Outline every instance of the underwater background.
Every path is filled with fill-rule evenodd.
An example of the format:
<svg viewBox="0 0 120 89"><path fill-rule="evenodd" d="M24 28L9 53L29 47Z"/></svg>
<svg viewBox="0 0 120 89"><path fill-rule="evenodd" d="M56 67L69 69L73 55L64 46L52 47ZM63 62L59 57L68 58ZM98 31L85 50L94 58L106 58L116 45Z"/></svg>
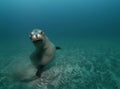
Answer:
<svg viewBox="0 0 120 89"><path fill-rule="evenodd" d="M120 29L120 0L0 0L0 89L120 89ZM29 57L30 55L35 49L32 43L29 38L29 33L35 28L39 28L43 30L51 41L57 46L59 46L63 49L56 51L56 56L49 66L53 66L48 69L44 71L41 78L37 80L29 82L20 82L21 78L28 77L35 72L35 68L31 64Z"/></svg>

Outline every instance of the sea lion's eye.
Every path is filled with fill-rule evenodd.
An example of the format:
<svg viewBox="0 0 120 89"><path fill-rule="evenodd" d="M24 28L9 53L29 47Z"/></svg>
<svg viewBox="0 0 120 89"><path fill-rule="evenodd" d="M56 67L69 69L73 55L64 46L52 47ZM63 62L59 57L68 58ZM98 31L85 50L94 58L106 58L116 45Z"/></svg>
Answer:
<svg viewBox="0 0 120 89"><path fill-rule="evenodd" d="M42 34L44 34L43 30L40 34L44 35Z"/></svg>

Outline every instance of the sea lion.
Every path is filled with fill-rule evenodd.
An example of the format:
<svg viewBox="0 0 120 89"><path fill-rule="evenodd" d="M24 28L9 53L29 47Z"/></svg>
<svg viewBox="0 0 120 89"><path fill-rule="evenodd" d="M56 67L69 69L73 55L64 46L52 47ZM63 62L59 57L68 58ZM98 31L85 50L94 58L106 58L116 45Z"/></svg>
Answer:
<svg viewBox="0 0 120 89"><path fill-rule="evenodd" d="M35 50L30 56L30 60L31 58L32 63L37 69L36 76L39 77L41 76L42 70L44 67L46 65L52 60L55 54L56 50L56 49L60 49L60 47L56 47L48 38L44 32L40 29L34 29L30 34L30 36L29 36L36 49Z"/></svg>

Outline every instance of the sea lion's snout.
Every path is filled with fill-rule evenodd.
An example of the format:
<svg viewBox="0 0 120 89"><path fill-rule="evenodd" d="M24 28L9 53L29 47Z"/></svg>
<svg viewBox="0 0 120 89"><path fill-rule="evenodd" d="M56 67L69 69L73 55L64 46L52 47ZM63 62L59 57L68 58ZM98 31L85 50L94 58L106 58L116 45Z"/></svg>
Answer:
<svg viewBox="0 0 120 89"><path fill-rule="evenodd" d="M34 35L30 34L30 39L33 41L43 40L42 39L40 34Z"/></svg>
<svg viewBox="0 0 120 89"><path fill-rule="evenodd" d="M34 42L38 41L42 41L43 39L44 32L42 30L36 29L32 31L29 36L32 41Z"/></svg>

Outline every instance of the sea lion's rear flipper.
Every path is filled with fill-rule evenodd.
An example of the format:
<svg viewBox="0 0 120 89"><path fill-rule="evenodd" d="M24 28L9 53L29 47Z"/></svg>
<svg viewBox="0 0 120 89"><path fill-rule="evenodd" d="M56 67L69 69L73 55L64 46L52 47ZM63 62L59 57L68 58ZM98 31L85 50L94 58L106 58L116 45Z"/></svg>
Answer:
<svg viewBox="0 0 120 89"><path fill-rule="evenodd" d="M57 51L58 50L62 48L61 47L56 46Z"/></svg>

